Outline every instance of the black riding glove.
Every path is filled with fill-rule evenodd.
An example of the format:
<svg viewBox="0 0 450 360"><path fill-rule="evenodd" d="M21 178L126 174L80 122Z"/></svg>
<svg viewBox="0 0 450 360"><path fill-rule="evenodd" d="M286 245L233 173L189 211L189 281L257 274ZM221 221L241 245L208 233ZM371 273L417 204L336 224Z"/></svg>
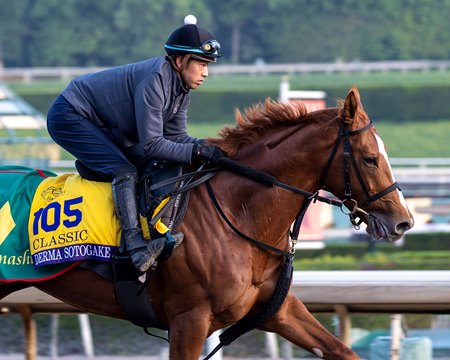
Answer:
<svg viewBox="0 0 450 360"><path fill-rule="evenodd" d="M194 144L192 155L194 159L197 158L201 160L202 161L208 161L214 164L218 164L221 158L225 157L225 155L222 150L218 147L213 145L207 145L203 143L199 142L198 142Z"/></svg>

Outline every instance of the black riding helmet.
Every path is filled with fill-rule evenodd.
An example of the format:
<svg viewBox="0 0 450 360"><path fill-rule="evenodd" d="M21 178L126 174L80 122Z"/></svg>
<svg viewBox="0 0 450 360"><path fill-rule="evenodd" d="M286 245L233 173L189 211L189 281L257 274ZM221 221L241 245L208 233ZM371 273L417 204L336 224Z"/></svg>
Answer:
<svg viewBox="0 0 450 360"><path fill-rule="evenodd" d="M197 19L192 15L187 15L184 20L184 25L174 30L168 39L165 45L165 50L168 56L190 54L192 58L198 58L196 59L212 62L216 62L218 57L220 57L220 45L217 40L215 40L211 33L207 31L207 30L196 25Z"/></svg>

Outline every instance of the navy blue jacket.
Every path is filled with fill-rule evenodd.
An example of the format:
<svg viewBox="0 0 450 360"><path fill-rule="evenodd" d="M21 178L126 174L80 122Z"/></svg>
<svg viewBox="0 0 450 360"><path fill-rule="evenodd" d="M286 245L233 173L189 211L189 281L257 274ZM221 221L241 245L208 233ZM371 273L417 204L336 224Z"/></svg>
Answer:
<svg viewBox="0 0 450 360"><path fill-rule="evenodd" d="M128 155L190 163L193 143L196 139L187 134L187 111L190 101L190 92L185 88L179 75L171 66L168 60L162 56L135 63L117 67L94 73L80 76L73 80L62 93L64 97L80 115L88 119L104 130L117 146Z"/></svg>

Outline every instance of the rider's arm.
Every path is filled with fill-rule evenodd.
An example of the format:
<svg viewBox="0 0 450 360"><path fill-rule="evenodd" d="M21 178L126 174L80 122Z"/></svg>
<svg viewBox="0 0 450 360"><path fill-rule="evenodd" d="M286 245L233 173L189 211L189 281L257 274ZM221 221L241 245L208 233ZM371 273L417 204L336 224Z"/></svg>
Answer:
<svg viewBox="0 0 450 360"><path fill-rule="evenodd" d="M171 93L171 87L164 83L160 74L154 73L139 84L136 90L134 99L135 105L135 114L140 143L142 144L146 157L181 162L190 164L193 144L180 142L180 139L184 139L187 135L186 116L187 112L188 98L181 102L182 97L173 97ZM178 111L174 114L170 113L174 107L178 107ZM181 111L181 115L176 113ZM186 93L184 97L189 96Z"/></svg>

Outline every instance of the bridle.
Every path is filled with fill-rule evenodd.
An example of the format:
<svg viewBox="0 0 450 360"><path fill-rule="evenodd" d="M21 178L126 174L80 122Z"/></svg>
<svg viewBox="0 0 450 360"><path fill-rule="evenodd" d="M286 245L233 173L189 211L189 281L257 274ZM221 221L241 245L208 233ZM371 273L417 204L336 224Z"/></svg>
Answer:
<svg viewBox="0 0 450 360"><path fill-rule="evenodd" d="M321 188L325 190L325 183L327 176L336 156L339 147L342 141L343 143L343 165L344 187L344 198L342 199L343 203L352 202L354 211L350 215L350 219L353 225L358 226L361 224L361 220L356 223L355 216L356 212L367 214L358 204L356 200L352 198L352 194L350 178L350 169L353 167L359 182L366 196L366 202L361 206L363 207L383 197L389 193L397 189L401 190L397 182L395 182L383 190L373 195L370 194L356 161L350 142L350 136L358 135L372 128L374 123L370 120L369 124L357 130L349 131L348 124L344 123L340 126L337 138L334 145L332 152L326 164L325 169L320 179Z"/></svg>

